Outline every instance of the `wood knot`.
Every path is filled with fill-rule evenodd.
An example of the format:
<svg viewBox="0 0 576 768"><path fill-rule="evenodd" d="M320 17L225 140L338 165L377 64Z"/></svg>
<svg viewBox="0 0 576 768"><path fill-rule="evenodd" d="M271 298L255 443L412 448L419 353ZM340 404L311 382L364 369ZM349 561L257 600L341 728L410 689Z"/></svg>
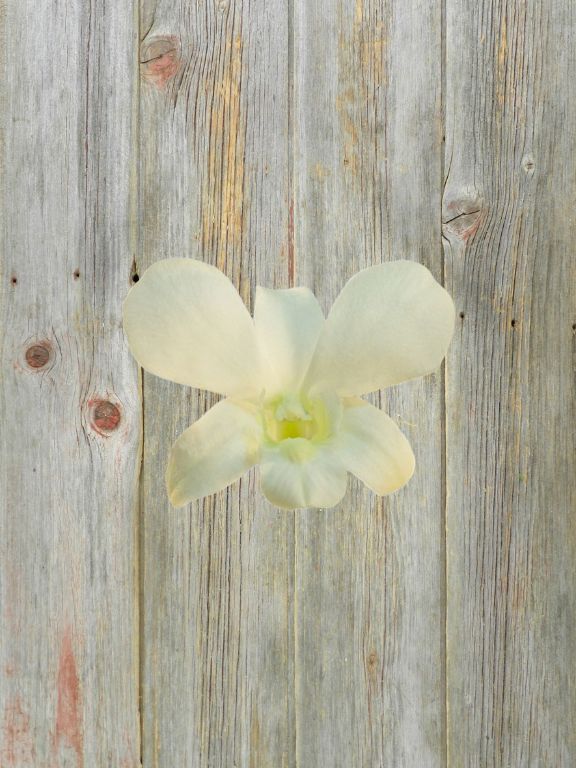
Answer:
<svg viewBox="0 0 576 768"><path fill-rule="evenodd" d="M150 83L159 89L163 89L171 78L178 72L181 62L181 49L179 37L171 35L172 36L153 37L142 41L140 59L141 75L145 81Z"/></svg>
<svg viewBox="0 0 576 768"><path fill-rule="evenodd" d="M101 434L107 434L117 429L121 419L121 415L119 407L108 400L94 400L89 403L91 411L91 422L94 429Z"/></svg>
<svg viewBox="0 0 576 768"><path fill-rule="evenodd" d="M33 369L39 369L45 367L51 358L51 345L47 340L42 342L33 344L26 349L25 355L25 359L28 366Z"/></svg>
<svg viewBox="0 0 576 768"><path fill-rule="evenodd" d="M522 159L521 164L522 168L526 174L526 175L530 177L534 175L535 169L535 162L532 153L527 153Z"/></svg>
<svg viewBox="0 0 576 768"><path fill-rule="evenodd" d="M379 662L378 656L375 650L372 650L367 657L366 662L367 671L369 678L373 680L376 679Z"/></svg>
<svg viewBox="0 0 576 768"><path fill-rule="evenodd" d="M480 195L467 190L465 194L445 196L443 204L443 234L450 241L455 240L465 244L476 234L480 225L484 208L484 202Z"/></svg>

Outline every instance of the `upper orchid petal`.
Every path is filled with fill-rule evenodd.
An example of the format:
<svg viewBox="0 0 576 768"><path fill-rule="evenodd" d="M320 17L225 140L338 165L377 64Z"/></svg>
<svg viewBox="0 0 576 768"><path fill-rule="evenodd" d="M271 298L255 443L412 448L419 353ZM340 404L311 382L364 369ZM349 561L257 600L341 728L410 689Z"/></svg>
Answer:
<svg viewBox="0 0 576 768"><path fill-rule="evenodd" d="M328 316L305 380L305 386L309 392L336 391L340 396L360 395L429 373L438 367L446 353L454 328L455 311L451 297L424 266L411 261L394 261L362 270L350 279L336 300Z"/></svg>
<svg viewBox="0 0 576 768"><path fill-rule="evenodd" d="M259 460L261 440L261 424L254 409L228 399L219 402L189 428L183 432L173 445L166 474L166 482L171 503L178 508L192 500L217 492L239 478Z"/></svg>
<svg viewBox="0 0 576 768"><path fill-rule="evenodd" d="M306 288L297 288L273 290L257 287L254 318L261 354L265 388L268 395L273 395L279 392L297 392L308 367L325 321L322 311L314 294Z"/></svg>
<svg viewBox="0 0 576 768"><path fill-rule="evenodd" d="M336 451L345 468L365 483L371 490L380 495L385 495L396 491L408 482L414 472L415 462L414 456L408 440L389 416L369 403L359 398L346 398L343 402L342 416L336 444Z"/></svg>
<svg viewBox="0 0 576 768"><path fill-rule="evenodd" d="M196 260L175 258L157 262L147 270L141 279L129 292L123 307L124 327L132 353L141 366L155 375L183 384L227 395L243 396L258 395L261 385L259 354L254 323L234 286L219 269Z"/></svg>

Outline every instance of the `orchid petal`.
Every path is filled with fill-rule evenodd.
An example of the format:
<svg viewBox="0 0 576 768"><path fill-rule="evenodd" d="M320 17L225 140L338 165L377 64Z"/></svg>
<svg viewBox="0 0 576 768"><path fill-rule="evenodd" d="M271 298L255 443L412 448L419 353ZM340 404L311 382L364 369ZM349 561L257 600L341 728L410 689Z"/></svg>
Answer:
<svg viewBox="0 0 576 768"><path fill-rule="evenodd" d="M260 421L252 408L228 400L222 400L179 436L172 448L166 474L166 482L171 503L177 508L193 500L215 493L232 483L258 462L260 453L261 430Z"/></svg>
<svg viewBox="0 0 576 768"><path fill-rule="evenodd" d="M337 443L337 454L347 470L356 476L373 491L381 496L394 492L408 482L414 472L415 460L411 447L407 439L392 419L379 409L359 398L346 398L343 402L343 411Z"/></svg>
<svg viewBox="0 0 576 768"><path fill-rule="evenodd" d="M132 353L141 366L153 374L179 383L228 395L246 396L258 394L260 385L259 358L254 324L236 289L224 274L214 267L196 260L175 258L157 262L147 270L138 283L132 287L124 303L124 327Z"/></svg>
<svg viewBox="0 0 576 768"><path fill-rule="evenodd" d="M379 265L362 270L349 280L335 302L328 316L309 370L306 376L305 386L311 394L332 390L343 396L360 395L429 373L438 367L446 353L453 332L455 312L451 297L424 266L411 261L398 261Z"/></svg>
<svg viewBox="0 0 576 768"><path fill-rule="evenodd" d="M291 440L286 440L278 446L264 448L260 467L262 492L270 502L280 508L293 509L310 507L325 508L334 506L340 502L346 492L347 484L347 472L330 447L325 445L316 446L303 439L297 438Z"/></svg>
<svg viewBox="0 0 576 768"><path fill-rule="evenodd" d="M266 391L268 395L284 391L297 392L307 370L325 320L321 309L313 293L305 288L298 288L274 290L257 287L254 318L263 364Z"/></svg>

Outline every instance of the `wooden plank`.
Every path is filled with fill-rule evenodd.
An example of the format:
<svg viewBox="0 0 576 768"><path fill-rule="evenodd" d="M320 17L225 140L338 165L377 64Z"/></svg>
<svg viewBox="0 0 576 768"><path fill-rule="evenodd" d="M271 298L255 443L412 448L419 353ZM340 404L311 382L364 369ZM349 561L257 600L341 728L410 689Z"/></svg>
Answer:
<svg viewBox="0 0 576 768"><path fill-rule="evenodd" d="M183 510L171 510L165 493L164 469L173 439L215 402L216 398L144 375L145 449L143 471L143 659L144 767L153 766L292 766L293 660L292 598L293 586L293 519L261 500L254 472L227 490ZM215 264L232 279L249 304L257 281L270 287L289 284L287 15L283 2L252 4L237 2L175 4L162 0L142 5L142 90L141 123L143 236L138 270L168 256L190 256Z"/></svg>
<svg viewBox="0 0 576 768"><path fill-rule="evenodd" d="M133 243L131 220L135 172L134 128L136 68L134 22L131 5L73 1L41 4L25 0L0 7L0 262L1 330L0 469L0 603L2 634L0 653L0 764L9 768L25 766L136 766L139 762L136 536L137 473L140 437L137 370L128 352L121 329L120 304L128 286Z"/></svg>
<svg viewBox="0 0 576 768"><path fill-rule="evenodd" d="M573 367L576 280L574 254L576 227L571 205L576 196L574 171L576 105L572 96L576 67L573 46L576 24L575 4L567 0L548 4L482 0L474 5L447 0L447 178L444 201L447 282L462 314L447 366L448 696L448 757L453 766L571 766L576 764L576 631L575 424Z"/></svg>
<svg viewBox="0 0 576 768"><path fill-rule="evenodd" d="M443 505L442 378L439 374L395 388L374 400L395 418L412 443L417 459L416 475L405 489L385 501L376 500L359 482L351 481L347 497L337 510L311 510L296 515L296 730L298 766L438 766L444 763L443 633ZM327 310L347 279L360 268L389 259L408 258L423 262L441 279L440 210L441 147L440 70L441 30L440 4L404 3L398 9L385 0L320 0L314 3L296 0L294 25L295 227L297 283L313 287Z"/></svg>

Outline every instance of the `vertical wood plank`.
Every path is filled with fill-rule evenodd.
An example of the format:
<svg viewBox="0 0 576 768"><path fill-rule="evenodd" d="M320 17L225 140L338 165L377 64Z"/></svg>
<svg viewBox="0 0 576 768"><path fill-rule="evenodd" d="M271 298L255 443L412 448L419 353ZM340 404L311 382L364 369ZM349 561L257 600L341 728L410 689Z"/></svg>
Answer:
<svg viewBox="0 0 576 768"><path fill-rule="evenodd" d="M338 510L310 510L296 515L296 734L298 766L440 766L444 763L443 615L443 507L442 378L439 374L392 389L375 399L399 424L415 448L417 473L405 490L380 502L353 479L347 496ZM407 258L423 262L441 281L440 212L441 147L441 23L440 4L392 3L385 0L323 0L313 3L296 0L294 29L295 227L297 283L312 286L327 310L348 278L362 267L390 259Z"/></svg>
<svg viewBox="0 0 576 768"><path fill-rule="evenodd" d="M132 194L135 179L134 122L137 38L131 3L105 4L73 0L41 4L24 0L0 5L0 297L1 301L0 498L0 601L2 642L0 649L0 765L5 766L136 766L139 762L136 559L137 472L140 436L137 370L130 357L121 330L120 303L128 284L133 245Z"/></svg>
<svg viewBox="0 0 576 768"><path fill-rule="evenodd" d="M448 730L449 765L458 766L571 766L576 764L576 634L575 421L573 368L576 278L574 257L576 180L574 173L576 106L572 95L576 69L573 41L576 30L575 5L568 0L546 4L493 0L469 4L447 0L447 178L444 199L447 281L462 314L447 366Z"/></svg>
<svg viewBox="0 0 576 768"><path fill-rule="evenodd" d="M143 472L143 638L144 766L243 766L247 767L292 766L293 596L293 519L261 500L253 473L219 494L179 511L171 509L165 493L164 469L173 439L213 404L215 398L144 375L145 449ZM249 305L256 281L270 287L288 285L290 246L288 202L288 136L287 15L283 2L258 3L231 1L177 4L161 0L142 4L142 87L141 120L143 238L138 270L169 256L191 256L219 266L233 281Z"/></svg>

